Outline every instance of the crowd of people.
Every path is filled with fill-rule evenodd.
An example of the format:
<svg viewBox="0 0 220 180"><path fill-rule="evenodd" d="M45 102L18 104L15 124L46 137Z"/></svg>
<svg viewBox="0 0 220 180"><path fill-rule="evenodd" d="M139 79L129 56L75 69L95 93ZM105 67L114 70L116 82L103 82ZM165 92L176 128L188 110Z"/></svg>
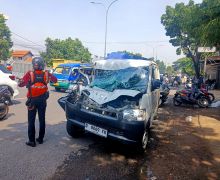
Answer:
<svg viewBox="0 0 220 180"><path fill-rule="evenodd" d="M210 89L214 89L215 88L216 80L214 79L212 80L208 78L209 79L205 79L202 75L198 78L196 76L192 77L185 75L180 75L172 76L165 74L163 75L161 75L161 81L165 84L175 87L179 87L181 85L186 86L186 85L190 87L196 86L197 88L201 88L201 87Z"/></svg>

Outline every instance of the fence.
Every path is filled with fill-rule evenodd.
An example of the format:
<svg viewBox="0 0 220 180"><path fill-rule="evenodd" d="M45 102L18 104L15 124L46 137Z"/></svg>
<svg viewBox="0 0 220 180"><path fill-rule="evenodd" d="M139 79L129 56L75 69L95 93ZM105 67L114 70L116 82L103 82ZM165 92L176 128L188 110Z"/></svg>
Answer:
<svg viewBox="0 0 220 180"><path fill-rule="evenodd" d="M18 77L22 77L27 71L32 70L32 64L29 62L14 62L12 66L13 68L13 74Z"/></svg>

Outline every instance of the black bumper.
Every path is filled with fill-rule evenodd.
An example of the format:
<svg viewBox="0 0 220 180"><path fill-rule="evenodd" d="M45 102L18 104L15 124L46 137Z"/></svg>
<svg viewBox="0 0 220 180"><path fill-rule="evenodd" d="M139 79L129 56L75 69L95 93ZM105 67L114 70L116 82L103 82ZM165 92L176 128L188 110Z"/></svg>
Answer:
<svg viewBox="0 0 220 180"><path fill-rule="evenodd" d="M119 141L125 144L131 144L139 142L142 138L145 128L145 122L141 121L128 121L124 119L121 117L112 117L92 112L83 108L81 108L81 105L77 103L73 104L67 101L66 100L65 106L66 116L67 120L71 122L71 123L80 127L84 129L85 127L85 123L91 124L107 130L108 132L107 138Z"/></svg>

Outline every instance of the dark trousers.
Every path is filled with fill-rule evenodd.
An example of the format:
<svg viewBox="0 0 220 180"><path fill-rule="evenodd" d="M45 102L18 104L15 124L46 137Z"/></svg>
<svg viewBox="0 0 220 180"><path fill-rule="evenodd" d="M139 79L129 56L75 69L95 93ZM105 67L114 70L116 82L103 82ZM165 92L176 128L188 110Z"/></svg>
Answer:
<svg viewBox="0 0 220 180"><path fill-rule="evenodd" d="M30 110L29 108L28 111L28 133L29 141L31 142L35 142L35 120L37 112L38 112L39 124L39 139L43 140L45 133L45 119L46 107L47 105L46 100L42 100L44 101L37 102L33 104L34 106L34 108Z"/></svg>

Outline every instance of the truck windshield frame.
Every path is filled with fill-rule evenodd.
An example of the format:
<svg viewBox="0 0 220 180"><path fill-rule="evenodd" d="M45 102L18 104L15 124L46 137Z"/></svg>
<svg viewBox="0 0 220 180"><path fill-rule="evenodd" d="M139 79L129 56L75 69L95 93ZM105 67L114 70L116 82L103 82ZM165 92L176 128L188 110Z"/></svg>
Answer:
<svg viewBox="0 0 220 180"><path fill-rule="evenodd" d="M71 67L58 67L60 66L56 67L53 73L56 74L58 74L69 75L71 71Z"/></svg>
<svg viewBox="0 0 220 180"><path fill-rule="evenodd" d="M131 67L123 69L116 70L112 70L94 69L94 74L93 79L91 83L91 87L96 87L112 92L117 89L132 90L136 90L144 93L148 90L147 89L149 78L149 68L148 66L146 67Z"/></svg>

